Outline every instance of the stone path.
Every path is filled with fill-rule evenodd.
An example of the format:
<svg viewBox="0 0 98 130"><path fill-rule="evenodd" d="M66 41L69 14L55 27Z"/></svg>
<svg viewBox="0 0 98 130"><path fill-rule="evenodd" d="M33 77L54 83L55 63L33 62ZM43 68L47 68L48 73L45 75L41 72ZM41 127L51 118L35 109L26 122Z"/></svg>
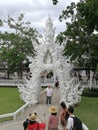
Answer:
<svg viewBox="0 0 98 130"><path fill-rule="evenodd" d="M39 103L36 105L31 106L27 108L24 112L19 115L15 121L9 121L1 123L0 124L0 130L23 130L23 125L22 125L24 120L28 117L29 113L31 113L36 112L39 117L38 116L37 121L41 122L41 120L45 121L46 125L47 124L49 115L50 114L48 110L50 106L45 104L45 97L43 97L43 100ZM60 107L59 103L60 99L59 90L58 88L54 88L54 94L52 100L52 104L50 105L55 105L59 111ZM63 130L63 129L59 124L59 130Z"/></svg>

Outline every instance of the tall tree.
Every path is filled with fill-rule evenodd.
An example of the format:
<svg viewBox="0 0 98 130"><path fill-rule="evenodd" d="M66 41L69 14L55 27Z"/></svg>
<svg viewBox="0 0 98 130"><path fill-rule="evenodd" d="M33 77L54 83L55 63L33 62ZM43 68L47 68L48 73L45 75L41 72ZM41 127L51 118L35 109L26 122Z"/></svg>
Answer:
<svg viewBox="0 0 98 130"><path fill-rule="evenodd" d="M98 34L95 34L94 32L95 30L98 31L98 2L97 0L91 1L93 0L80 0L80 2L76 3L72 2L66 9L62 11L62 15L59 16L60 21L65 20L66 22L67 29L63 32L62 32L58 35L57 40L58 42L59 40L60 44L66 39L66 45L63 52L63 55L70 57L71 61L77 60L80 66L87 67L96 67L98 62L98 56L97 58L98 52ZM68 22L68 20L70 17L70 22ZM58 3L54 0L56 3L56 4Z"/></svg>
<svg viewBox="0 0 98 130"><path fill-rule="evenodd" d="M3 35L1 32L0 37L0 38L4 40L6 42L2 42L2 45L0 49L0 56L1 56L0 60L2 60L2 63L6 63L6 65L8 69L8 76L9 78L9 73L12 72L18 71L19 74L22 78L22 74L24 65L23 61L26 60L27 55L28 56L33 56L34 58L35 52L35 51L32 44L32 39L37 41L37 36L38 32L34 29L30 27L30 23L28 22L23 22L24 15L22 14L18 17L18 21L17 22L12 18L9 16L8 15L8 19L4 22L6 22L10 28L14 30L13 33L5 32ZM10 44L10 45L8 44L9 42Z"/></svg>

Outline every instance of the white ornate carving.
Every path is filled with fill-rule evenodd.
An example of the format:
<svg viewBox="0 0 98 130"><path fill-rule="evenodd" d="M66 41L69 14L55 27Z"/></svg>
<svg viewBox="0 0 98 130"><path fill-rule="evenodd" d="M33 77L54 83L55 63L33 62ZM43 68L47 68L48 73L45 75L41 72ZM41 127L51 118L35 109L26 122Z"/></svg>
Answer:
<svg viewBox="0 0 98 130"><path fill-rule="evenodd" d="M37 55L34 59L29 57L30 61L32 62L29 67L30 67L31 76L30 80L25 79L25 86L19 85L20 86L19 88L20 94L22 99L26 102L30 101L33 104L37 103L39 100L39 93L41 89L41 84L40 80L42 72L43 72L46 70L52 70L55 79L57 75L59 79L59 87L60 92L61 100L63 100L68 104L74 104L80 101L81 99L80 95L81 93L81 89L79 89L80 85L81 84L76 85L72 82L74 81L72 79L71 81L70 72L72 68L70 64L69 65L69 60L62 56L62 54L63 46L60 46L54 42L54 38L55 30L53 27L53 24L51 20L50 15L47 21L46 20L46 25L45 32L44 36L40 38L39 42L41 43L39 44L38 44L34 41L32 41L32 45L33 44L35 49L37 53Z"/></svg>

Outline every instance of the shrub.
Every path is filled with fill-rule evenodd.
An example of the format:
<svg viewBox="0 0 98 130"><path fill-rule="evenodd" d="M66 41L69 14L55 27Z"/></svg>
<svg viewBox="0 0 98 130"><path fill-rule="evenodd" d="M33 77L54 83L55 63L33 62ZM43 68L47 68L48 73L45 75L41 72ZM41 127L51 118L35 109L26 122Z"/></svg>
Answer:
<svg viewBox="0 0 98 130"><path fill-rule="evenodd" d="M83 94L82 92L82 96L91 97L98 97L98 89L88 90L90 89L84 89Z"/></svg>

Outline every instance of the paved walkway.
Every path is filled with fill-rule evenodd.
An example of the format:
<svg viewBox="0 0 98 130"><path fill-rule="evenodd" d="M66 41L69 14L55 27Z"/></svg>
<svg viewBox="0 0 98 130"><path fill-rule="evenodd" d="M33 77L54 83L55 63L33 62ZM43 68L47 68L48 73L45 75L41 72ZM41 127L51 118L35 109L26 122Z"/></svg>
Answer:
<svg viewBox="0 0 98 130"><path fill-rule="evenodd" d="M40 118L37 118L38 121L41 122L41 120L45 121L46 125L47 124L49 115L50 114L48 110L50 106L45 104L45 96L42 101L36 105L31 106L24 111L24 112L19 115L15 121L9 121L2 123L0 123L0 130L23 130L23 121L28 117L29 113L31 113L36 112L37 114L37 116L38 114ZM59 103L60 100L59 89L60 88L54 88L54 94L52 100L52 104L50 105L55 105L59 111L60 108ZM63 129L59 124L59 130L63 130Z"/></svg>

